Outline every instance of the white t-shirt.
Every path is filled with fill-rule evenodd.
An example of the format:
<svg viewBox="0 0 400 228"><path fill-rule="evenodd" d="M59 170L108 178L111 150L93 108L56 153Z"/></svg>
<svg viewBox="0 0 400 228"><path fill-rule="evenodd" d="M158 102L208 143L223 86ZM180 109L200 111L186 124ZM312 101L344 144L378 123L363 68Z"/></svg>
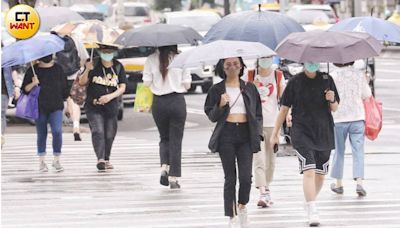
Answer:
<svg viewBox="0 0 400 228"><path fill-rule="evenodd" d="M255 81L259 80L260 84L256 83L260 96L262 104L263 122L263 127L274 127L276 119L279 113L279 109L277 97L277 82L275 78L275 71L272 72L269 76L263 77L259 75L255 75ZM280 83L282 93L285 84L283 74Z"/></svg>
<svg viewBox="0 0 400 228"><path fill-rule="evenodd" d="M330 74L334 80L340 99L340 103L337 111L332 113L334 118L334 123L346 122L350 122L362 120L365 120L365 112L363 103L363 99L370 97L372 94L370 89L367 83L367 80L363 72L351 66L348 67L338 68Z"/></svg>
<svg viewBox="0 0 400 228"><path fill-rule="evenodd" d="M159 69L159 51L157 50L156 52L149 56L146 60L144 67L143 76L143 80L145 84L149 85L151 90L154 94L159 96L164 95L175 92L178 93L183 93L187 92L186 88L184 87L184 83L191 83L192 79L191 77L190 70L177 68L168 69L168 73L164 81L161 73Z"/></svg>
<svg viewBox="0 0 400 228"><path fill-rule="evenodd" d="M230 110L230 114L245 114L247 113L243 97L241 93L241 91L239 87L226 87L226 91L230 98L229 102Z"/></svg>

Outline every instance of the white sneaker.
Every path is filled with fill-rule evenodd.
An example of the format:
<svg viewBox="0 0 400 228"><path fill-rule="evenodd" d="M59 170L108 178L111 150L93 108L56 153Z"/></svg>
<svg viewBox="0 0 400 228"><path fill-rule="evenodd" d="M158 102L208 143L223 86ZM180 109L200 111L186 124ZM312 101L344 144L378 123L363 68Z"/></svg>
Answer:
<svg viewBox="0 0 400 228"><path fill-rule="evenodd" d="M319 214L316 205L315 201L310 201L305 204L305 208L307 213L309 224L310 227L316 227L320 225L319 216Z"/></svg>
<svg viewBox="0 0 400 228"><path fill-rule="evenodd" d="M48 168L46 163L43 161L40 162L39 171L42 172L48 172Z"/></svg>
<svg viewBox="0 0 400 228"><path fill-rule="evenodd" d="M234 217L229 218L229 228L240 228L239 222L237 217L236 216Z"/></svg>
<svg viewBox="0 0 400 228"><path fill-rule="evenodd" d="M240 221L240 227L243 228L248 228L250 227L248 219L247 208L239 208L238 212L238 216Z"/></svg>

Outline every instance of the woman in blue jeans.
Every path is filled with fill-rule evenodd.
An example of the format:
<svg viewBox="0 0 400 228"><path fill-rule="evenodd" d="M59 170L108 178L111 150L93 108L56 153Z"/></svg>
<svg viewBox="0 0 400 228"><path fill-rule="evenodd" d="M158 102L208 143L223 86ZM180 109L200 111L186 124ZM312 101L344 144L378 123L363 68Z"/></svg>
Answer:
<svg viewBox="0 0 400 228"><path fill-rule="evenodd" d="M342 182L343 176L344 156L346 139L349 138L352 149L353 165L353 178L356 182L356 193L360 196L365 196L366 192L362 185L362 181L364 178L364 158L365 112L363 104L363 100L371 96L371 91L367 83L366 78L361 71L353 67L353 62L346 64L334 64L339 68L332 73L332 76L334 80L341 99L341 103L336 113L333 114L335 125L335 150L332 165L331 177L336 179L336 183L331 183L331 190L338 194L343 194L344 190Z"/></svg>
<svg viewBox="0 0 400 228"><path fill-rule="evenodd" d="M39 117L36 121L37 141L37 151L40 163L39 170L42 172L47 172L48 168L45 162L47 134L47 125L50 124L53 140L52 142L54 159L52 165L57 172L63 171L63 167L61 166L60 159L62 144L62 115L64 107L64 102L70 93L67 89L67 79L63 72L62 68L58 65L54 63L52 54L39 59L39 64L35 65L33 70L32 68L28 69L25 75L22 87L25 93L29 93L34 87L38 86L40 87L40 91L38 99L39 107Z"/></svg>

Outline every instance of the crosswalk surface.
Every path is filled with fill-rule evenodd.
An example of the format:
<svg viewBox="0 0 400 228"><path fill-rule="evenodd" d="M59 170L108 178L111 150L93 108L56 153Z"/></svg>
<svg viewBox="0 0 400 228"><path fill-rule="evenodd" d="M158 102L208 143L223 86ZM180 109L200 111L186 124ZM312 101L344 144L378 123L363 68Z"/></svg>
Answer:
<svg viewBox="0 0 400 228"><path fill-rule="evenodd" d="M179 190L172 190L159 185L159 167L158 142L131 137L127 134L117 136L114 145L111 160L116 169L103 173L98 173L95 166L96 160L88 134L83 135L85 141L75 142L64 134L62 164L66 170L58 174L51 169L52 154L48 151L47 160L49 167L49 173L39 173L36 152L36 134L13 134L8 136L2 151L2 227L64 227L203 227L227 227L228 221L223 215L223 171L218 156L207 152L190 152L184 148L182 164L183 176L180 182L183 187ZM400 186L398 178L394 174L386 176L381 174L393 173L400 166L394 161L400 157L392 154L385 166L378 162L379 155L367 156L371 174L367 189L368 195L364 198L358 198L355 193L355 187L350 178L345 180L345 193L342 197L331 193L328 186L331 180L327 180L319 198L319 205L322 227L400 227ZM251 227L307 227L303 207L303 197L301 185L301 177L297 172L298 163L296 157L279 157L277 161L275 179L271 187L274 204L271 208L262 209L256 208L257 189L253 188L248 209ZM351 175L350 162L346 166L347 174ZM51 140L49 138L47 150L51 152ZM378 173L373 170L383 171Z"/></svg>

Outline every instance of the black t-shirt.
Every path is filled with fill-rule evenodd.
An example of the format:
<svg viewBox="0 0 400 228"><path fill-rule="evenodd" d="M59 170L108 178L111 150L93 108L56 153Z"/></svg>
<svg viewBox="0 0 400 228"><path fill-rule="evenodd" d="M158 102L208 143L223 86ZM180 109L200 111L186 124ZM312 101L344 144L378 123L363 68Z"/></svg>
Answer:
<svg viewBox="0 0 400 228"><path fill-rule="evenodd" d="M86 104L92 109L106 109L107 112L116 114L118 110L118 104L117 99L114 99L103 106L104 105L94 105L93 101L98 99L102 96L115 92L118 88L120 84L126 84L126 74L122 64L116 60L113 61L113 66L108 68L104 67L101 61L99 60L95 63L94 70L90 71L88 76L89 82L87 89L87 95Z"/></svg>
<svg viewBox="0 0 400 228"><path fill-rule="evenodd" d="M295 148L303 147L319 151L322 151L334 149L334 124L329 103L325 98L325 91L328 89L335 92L336 101L339 102L340 100L334 81L329 75L325 73L317 72L317 76L313 79L308 78L304 72L293 77L288 83L281 99L281 104L292 108L292 120L293 124L291 133L293 144Z"/></svg>
<svg viewBox="0 0 400 228"><path fill-rule="evenodd" d="M35 72L38 77L39 81L40 91L38 100L39 104L39 109L41 113L50 113L55 111L64 109L64 100L69 96L69 92L67 88L67 78L62 69L58 64L54 64L51 68L42 68L34 65ZM22 87L24 92L27 93L25 90L26 85L30 84L32 82L33 74L32 68L29 68L25 74L23 83Z"/></svg>

